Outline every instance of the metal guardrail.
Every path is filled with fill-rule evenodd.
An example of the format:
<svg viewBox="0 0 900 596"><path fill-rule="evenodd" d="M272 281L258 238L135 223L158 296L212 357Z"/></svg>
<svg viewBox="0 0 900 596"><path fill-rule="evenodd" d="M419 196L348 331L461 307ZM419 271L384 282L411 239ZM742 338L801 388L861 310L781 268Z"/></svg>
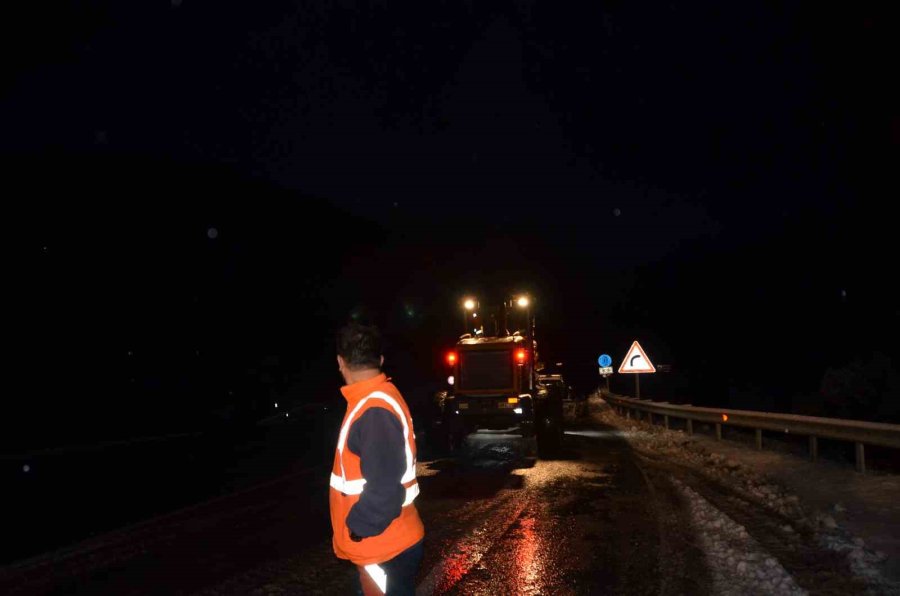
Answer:
<svg viewBox="0 0 900 596"><path fill-rule="evenodd" d="M707 408L630 398L603 391L601 396L621 415L629 419L633 415L638 419L646 412L652 425L654 415L662 416L665 428L669 429L669 418L685 419L687 434L693 434L693 421L715 425L717 441L722 439L722 426L729 426L756 429L756 449L762 449L762 431L766 430L809 437L810 458L815 462L818 456L818 438L851 442L855 444L856 470L865 473L865 444L900 449L900 425L830 418L740 410Z"/></svg>

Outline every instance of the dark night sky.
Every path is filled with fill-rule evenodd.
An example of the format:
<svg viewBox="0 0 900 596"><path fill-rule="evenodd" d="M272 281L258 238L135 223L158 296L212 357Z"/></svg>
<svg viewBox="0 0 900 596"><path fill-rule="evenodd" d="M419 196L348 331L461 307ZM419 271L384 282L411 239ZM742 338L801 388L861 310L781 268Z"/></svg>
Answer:
<svg viewBox="0 0 900 596"><path fill-rule="evenodd" d="M97 417L133 432L151 432L172 415L147 415L146 429L123 424L137 412L197 402L196 410L215 407L229 391L252 393L265 357L276 355L285 374L321 389L337 385L330 361L330 332L353 308L366 304L389 330L398 374L423 387L437 377L436 354L453 339L460 295L524 289L536 295L547 352L570 363L575 380L586 390L595 382L591 364L601 350L619 357L635 336L685 375L660 391L696 395L718 404L746 388L768 396L756 406L789 408L792 395L816 394L825 370L878 352L896 361L897 294L891 285L896 158L900 129L893 86L896 21L874 2L834 8L815 3L723 5L719 3L510 3L487 8L473 2L411 3L243 3L142 1L69 3L48 20L38 6L5 20L4 54L11 63L0 90L0 150L9 169L7 196L29 208L17 254L24 283L16 286L27 329L21 381L31 389L10 420L31 419L48 401L70 416ZM76 406L62 394L81 394Z"/></svg>

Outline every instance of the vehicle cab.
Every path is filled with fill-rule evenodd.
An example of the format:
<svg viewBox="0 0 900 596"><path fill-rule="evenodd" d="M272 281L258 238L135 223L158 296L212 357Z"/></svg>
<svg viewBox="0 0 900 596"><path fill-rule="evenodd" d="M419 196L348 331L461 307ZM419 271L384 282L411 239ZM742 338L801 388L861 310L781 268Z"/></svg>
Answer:
<svg viewBox="0 0 900 596"><path fill-rule="evenodd" d="M452 365L454 385L446 407L452 408L455 416L459 416L467 427L492 428L507 428L531 420L532 395L535 385L532 362L533 350L528 350L526 338L520 335L501 337L465 337L459 340L455 349L448 357L448 363Z"/></svg>

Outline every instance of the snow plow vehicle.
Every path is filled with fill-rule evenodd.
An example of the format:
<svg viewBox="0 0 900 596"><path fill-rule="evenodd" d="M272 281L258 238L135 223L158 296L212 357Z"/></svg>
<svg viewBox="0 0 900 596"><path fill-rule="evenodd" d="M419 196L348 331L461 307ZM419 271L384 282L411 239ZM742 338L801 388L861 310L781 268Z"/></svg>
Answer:
<svg viewBox="0 0 900 596"><path fill-rule="evenodd" d="M451 449L460 449L468 435L481 430L501 430L521 436L529 446L528 451L536 450L541 457L551 457L558 453L563 439L563 397L559 391L540 382L538 375L541 368L534 332L534 320L531 315L529 299L524 296L504 302L495 314L481 317L492 323L492 332L486 335L482 326L460 336L456 344L446 355L449 389L438 394L440 421ZM473 300L468 300L466 322L478 319ZM511 333L507 330L507 320L513 318L525 323ZM512 311L517 305L523 312Z"/></svg>

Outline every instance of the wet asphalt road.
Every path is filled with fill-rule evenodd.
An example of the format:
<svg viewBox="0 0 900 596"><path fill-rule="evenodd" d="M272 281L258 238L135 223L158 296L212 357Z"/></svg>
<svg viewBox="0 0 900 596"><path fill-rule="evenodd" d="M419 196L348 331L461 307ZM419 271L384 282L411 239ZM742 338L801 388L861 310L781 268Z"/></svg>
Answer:
<svg viewBox="0 0 900 596"><path fill-rule="evenodd" d="M426 526L426 549L417 592L424 594L575 594L616 593L643 594L705 592L708 582L703 561L684 515L684 506L664 475L642 468L628 446L611 428L586 424L568 431L565 450L559 459L546 461L522 456L520 438L488 432L474 437L468 456L419 462L419 480L422 491L417 503ZM273 482L172 514L145 524L95 538L57 556L39 558L26 565L0 570L0 592L11 594L343 594L352 590L354 570L331 554L327 509L327 466L297 470Z"/></svg>
<svg viewBox="0 0 900 596"><path fill-rule="evenodd" d="M653 480L638 466L628 446L608 428L591 427L569 431L566 452L558 460L504 459L502 446L496 446L494 460L482 453L471 461L436 462L427 467L435 474L421 481L436 498L421 509L431 531L419 593L462 594L516 593L521 594L661 593L700 589L704 576L700 554L691 564L700 573L689 579L673 568L672 542L690 542L690 536L683 535L687 528L671 521L683 505L670 492L657 490Z"/></svg>

